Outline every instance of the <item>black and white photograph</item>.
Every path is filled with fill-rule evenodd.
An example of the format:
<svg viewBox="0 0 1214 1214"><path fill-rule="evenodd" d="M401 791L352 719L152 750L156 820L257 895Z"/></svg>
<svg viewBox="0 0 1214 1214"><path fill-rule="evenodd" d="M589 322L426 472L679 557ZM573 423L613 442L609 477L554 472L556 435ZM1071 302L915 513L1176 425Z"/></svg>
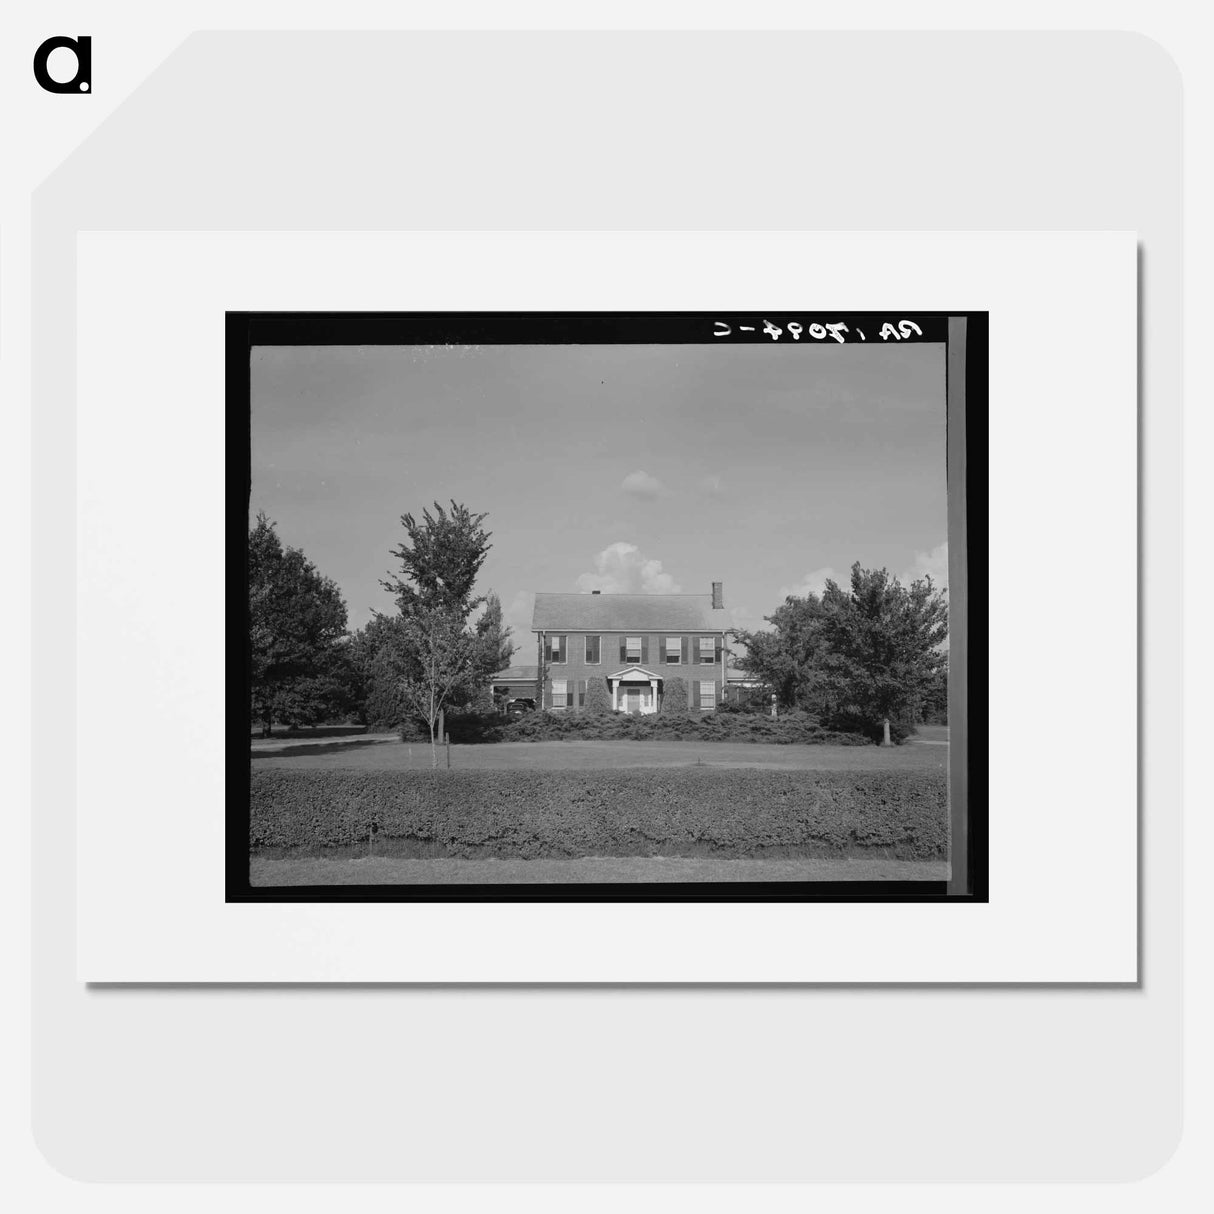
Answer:
<svg viewBox="0 0 1214 1214"><path fill-rule="evenodd" d="M974 627L983 579L981 520L986 314L809 312L801 314L229 314L229 899L984 898L985 842L981 827L982 725L968 719L983 642Z"/></svg>

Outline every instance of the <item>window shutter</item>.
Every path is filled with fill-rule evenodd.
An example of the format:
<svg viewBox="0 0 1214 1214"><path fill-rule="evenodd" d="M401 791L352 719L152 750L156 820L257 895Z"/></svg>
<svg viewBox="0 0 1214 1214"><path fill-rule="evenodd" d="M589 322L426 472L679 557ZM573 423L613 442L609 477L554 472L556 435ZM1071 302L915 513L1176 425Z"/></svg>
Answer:
<svg viewBox="0 0 1214 1214"><path fill-rule="evenodd" d="M648 665L649 657L649 635L642 635L641 640L641 665Z"/></svg>
<svg viewBox="0 0 1214 1214"><path fill-rule="evenodd" d="M692 702L691 706L698 709L701 705L700 690L700 684L699 680L691 680L691 688Z"/></svg>
<svg viewBox="0 0 1214 1214"><path fill-rule="evenodd" d="M722 647L723 639L719 635L716 639L715 648L715 661L719 666L722 656Z"/></svg>
<svg viewBox="0 0 1214 1214"><path fill-rule="evenodd" d="M688 654L689 648L689 637L684 635L681 639L681 663L686 666L689 662Z"/></svg>
<svg viewBox="0 0 1214 1214"><path fill-rule="evenodd" d="M546 663L551 663L552 659L552 647L551 638L549 635L545 640L544 659Z"/></svg>
<svg viewBox="0 0 1214 1214"><path fill-rule="evenodd" d="M627 644L627 636L620 636L619 641L619 659L621 665L625 664L627 660L626 648Z"/></svg>

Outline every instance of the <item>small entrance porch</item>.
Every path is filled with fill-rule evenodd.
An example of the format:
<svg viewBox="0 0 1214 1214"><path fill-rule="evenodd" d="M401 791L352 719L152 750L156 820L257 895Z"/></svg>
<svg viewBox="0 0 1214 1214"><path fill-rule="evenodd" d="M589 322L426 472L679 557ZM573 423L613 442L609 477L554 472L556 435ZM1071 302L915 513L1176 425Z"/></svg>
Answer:
<svg viewBox="0 0 1214 1214"><path fill-rule="evenodd" d="M613 710L642 715L656 713L660 702L662 680L660 676L635 664L607 676Z"/></svg>

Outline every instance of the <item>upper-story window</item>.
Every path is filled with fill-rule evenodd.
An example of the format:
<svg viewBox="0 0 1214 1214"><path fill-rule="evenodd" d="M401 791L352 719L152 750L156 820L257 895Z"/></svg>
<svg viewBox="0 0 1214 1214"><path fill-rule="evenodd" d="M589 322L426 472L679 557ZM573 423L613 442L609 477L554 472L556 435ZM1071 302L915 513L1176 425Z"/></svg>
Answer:
<svg viewBox="0 0 1214 1214"><path fill-rule="evenodd" d="M682 636L667 636L664 641L664 655L666 664L677 664L681 662L682 658Z"/></svg>
<svg viewBox="0 0 1214 1214"><path fill-rule="evenodd" d="M597 635L589 636L585 636L585 662L588 664L599 664L601 661L601 637Z"/></svg>
<svg viewBox="0 0 1214 1214"><path fill-rule="evenodd" d="M563 664L568 662L567 649L568 635L554 635L549 635L546 657L547 661L554 664Z"/></svg>
<svg viewBox="0 0 1214 1214"><path fill-rule="evenodd" d="M625 661L629 662L640 663L642 656L642 641L640 636L630 636L626 638L625 649Z"/></svg>
<svg viewBox="0 0 1214 1214"><path fill-rule="evenodd" d="M701 664L713 664L716 660L716 637L699 637L699 660Z"/></svg>

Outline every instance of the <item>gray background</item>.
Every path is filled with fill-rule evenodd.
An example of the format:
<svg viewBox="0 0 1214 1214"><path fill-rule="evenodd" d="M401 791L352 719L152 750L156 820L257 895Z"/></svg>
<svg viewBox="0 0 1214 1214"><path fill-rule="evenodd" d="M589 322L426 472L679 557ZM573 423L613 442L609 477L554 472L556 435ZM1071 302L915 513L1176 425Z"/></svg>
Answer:
<svg viewBox="0 0 1214 1214"><path fill-rule="evenodd" d="M35 1137L51 1163L73 1177L100 1179L1128 1179L1148 1174L1168 1158L1180 1135L1179 802L1167 781L1178 765L1178 615L1162 589L1177 578L1178 548L1153 520L1174 526L1179 505L1180 79L1159 46L1134 35L380 35L195 35L34 194L35 707L35 732L33 1054ZM1131 228L1143 239L1144 482L1151 501L1144 546L1145 695L1152 729L1144 751L1143 982L1140 989L420 990L389 989L85 990L73 981L73 915L70 723L72 643L74 238L80 228L360 228Z"/></svg>

